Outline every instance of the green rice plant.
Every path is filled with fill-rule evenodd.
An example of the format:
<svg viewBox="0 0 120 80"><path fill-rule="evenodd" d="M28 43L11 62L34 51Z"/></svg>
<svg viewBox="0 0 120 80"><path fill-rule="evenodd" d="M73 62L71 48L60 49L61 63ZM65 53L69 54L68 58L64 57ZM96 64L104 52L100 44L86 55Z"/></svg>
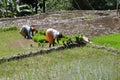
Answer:
<svg viewBox="0 0 120 80"><path fill-rule="evenodd" d="M67 43L68 42L72 42L70 41L74 42L77 41L78 38L80 42L81 39L82 40L83 37L82 34L76 34L72 36L64 35L63 34L63 38L60 40L60 44Z"/></svg>
<svg viewBox="0 0 120 80"><path fill-rule="evenodd" d="M4 32L14 30L18 30L18 27L13 25L12 25L8 27L2 27L0 28L0 32Z"/></svg>
<svg viewBox="0 0 120 80"><path fill-rule="evenodd" d="M36 33L43 35L45 35L45 32L47 31L43 30L38 30L38 32Z"/></svg>
<svg viewBox="0 0 120 80"><path fill-rule="evenodd" d="M54 51L49 54L45 54L41 55L13 61L2 63L0 65L0 80L117 80L120 78L119 71L120 67L119 60L120 56L119 54L115 54L115 55L110 52L104 50L96 49L89 47L78 47L80 48L75 48L58 51ZM22 36L17 31L13 29L11 32L11 30L9 31L3 32L5 31L0 32L0 45L3 45L1 46L0 47L0 57L3 57L12 55L28 51L29 48L22 48L15 46L7 45L10 43L19 40L21 40ZM77 34L72 36L64 35L63 38L65 40L74 39L77 37L79 38L83 36L81 34ZM31 51L35 50L35 48L34 47L30 47ZM40 43L39 45L41 46L45 46ZM38 35L40 34L37 34L34 36ZM114 37L114 39L118 39L116 38ZM117 38L119 35L118 33ZM33 45L31 44L30 44L31 46Z"/></svg>
<svg viewBox="0 0 120 80"><path fill-rule="evenodd" d="M120 49L120 43L119 45L120 41L120 33L115 33L117 34L111 34L97 37L91 39L92 42L103 45L115 48Z"/></svg>
<svg viewBox="0 0 120 80"><path fill-rule="evenodd" d="M66 50L56 51L51 52L48 54L44 54L36 56L18 60L13 61L9 62L6 62L2 64L0 64L0 79L3 80L118 80L120 77L120 76L118 73L120 68L119 67L120 64L117 63L120 56L119 54L117 54L115 55L110 52L89 47L79 47L81 48L64 49Z"/></svg>
<svg viewBox="0 0 120 80"><path fill-rule="evenodd" d="M45 35L37 34L35 36L34 35L32 39L36 42L38 42L42 43L46 41L45 39Z"/></svg>
<svg viewBox="0 0 120 80"><path fill-rule="evenodd" d="M34 35L32 39L34 39L32 40L38 43L38 47L44 47L44 45L46 42L45 30L38 30L36 34Z"/></svg>
<svg viewBox="0 0 120 80"><path fill-rule="evenodd" d="M59 45L60 45L73 41L75 41L73 42L77 41L78 38L80 42L81 39L82 41L82 35L80 34L76 34L72 36L64 35L63 36L59 41L59 44L55 39L55 43ZM41 44L46 42L45 35L45 30L38 30L36 34L35 33L35 37L34 35L32 39L34 40L32 41L38 42L38 46L42 45Z"/></svg>
<svg viewBox="0 0 120 80"><path fill-rule="evenodd" d="M62 35L64 36L60 39L59 44L61 44L65 43L72 38L69 37L71 36L66 35Z"/></svg>

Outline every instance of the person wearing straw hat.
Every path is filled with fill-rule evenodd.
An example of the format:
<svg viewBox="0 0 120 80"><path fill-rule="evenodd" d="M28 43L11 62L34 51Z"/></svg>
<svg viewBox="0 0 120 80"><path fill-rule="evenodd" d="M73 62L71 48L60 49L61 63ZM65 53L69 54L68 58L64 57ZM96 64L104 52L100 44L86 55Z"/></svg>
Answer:
<svg viewBox="0 0 120 80"><path fill-rule="evenodd" d="M46 30L46 41L48 41L49 45L50 48L52 44L54 47L55 41L56 40L57 40L58 44L61 37L62 39L62 34L58 31L52 28L50 28Z"/></svg>
<svg viewBox="0 0 120 80"><path fill-rule="evenodd" d="M35 27L36 26L33 26L23 25L21 29L20 28L20 33L23 37L27 39L31 39L32 37L33 35L34 37L34 31L36 30Z"/></svg>

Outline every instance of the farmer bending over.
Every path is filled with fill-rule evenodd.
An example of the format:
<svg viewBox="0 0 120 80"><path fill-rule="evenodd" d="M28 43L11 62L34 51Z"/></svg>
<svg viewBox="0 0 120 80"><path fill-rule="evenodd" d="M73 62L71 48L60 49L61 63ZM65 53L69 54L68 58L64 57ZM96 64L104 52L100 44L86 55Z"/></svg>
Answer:
<svg viewBox="0 0 120 80"><path fill-rule="evenodd" d="M20 29L20 33L24 38L31 39L32 37L33 35L34 37L34 31L36 30L34 26L22 25L24 26Z"/></svg>
<svg viewBox="0 0 120 80"><path fill-rule="evenodd" d="M46 30L46 41L50 42L49 43L49 47L51 47L52 44L54 47L55 42L55 38L59 44L60 37L61 38L62 38L62 34L58 31L54 29L50 28Z"/></svg>

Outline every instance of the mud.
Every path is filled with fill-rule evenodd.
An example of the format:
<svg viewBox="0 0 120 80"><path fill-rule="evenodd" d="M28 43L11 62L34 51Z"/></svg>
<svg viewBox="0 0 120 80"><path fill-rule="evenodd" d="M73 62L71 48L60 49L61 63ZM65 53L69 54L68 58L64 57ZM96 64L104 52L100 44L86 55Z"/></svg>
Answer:
<svg viewBox="0 0 120 80"><path fill-rule="evenodd" d="M20 27L25 24L31 25L35 25L37 28L38 29L46 29L52 27L50 28L54 28L58 30L64 34L72 35L78 33L83 34L90 38L93 37L103 35L114 33L119 33L120 31L120 18L118 17L116 17L116 11L112 10L114 11L106 10L108 11L95 11L97 10L91 11L85 11L79 10L81 11L74 11L60 12L52 13L38 14L33 16L29 16L16 18L0 19L0 27L3 27L11 25L16 25Z"/></svg>
<svg viewBox="0 0 120 80"><path fill-rule="evenodd" d="M17 40L16 40L8 43L7 46L7 47L11 47L9 48L13 47L14 49L14 47L17 48L15 47L20 48L28 49L32 47L37 48L38 46L38 44L32 40L30 38L29 40L24 38L22 38ZM11 46L11 45L12 45L13 46Z"/></svg>

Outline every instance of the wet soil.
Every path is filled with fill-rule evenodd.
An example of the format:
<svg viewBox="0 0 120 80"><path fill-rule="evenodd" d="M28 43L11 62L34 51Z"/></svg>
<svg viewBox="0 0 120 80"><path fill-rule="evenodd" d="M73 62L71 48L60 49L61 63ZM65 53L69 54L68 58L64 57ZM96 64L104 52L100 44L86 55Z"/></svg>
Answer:
<svg viewBox="0 0 120 80"><path fill-rule="evenodd" d="M58 29L60 31L65 34L72 35L78 33L84 34L85 35L89 37L99 36L101 35L113 33L120 32L120 26L119 28L120 20L117 16L116 18L116 11L107 11L109 10L105 11L83 11L79 10L81 11L75 11L61 12L51 13L41 14L37 14L33 16L29 16L16 18L2 19L0 19L0 27L12 25L16 25L20 27L25 24L31 25L35 25L38 29L46 29L51 27L52 28Z"/></svg>
<svg viewBox="0 0 120 80"><path fill-rule="evenodd" d="M81 10L79 11L75 11L59 12L53 13L37 14L33 16L27 16L14 18L0 19L0 27L3 27L11 25L15 25L21 27L25 24L31 25L35 25L37 29L46 30L44 29L50 28L54 28L58 30L64 34L70 35L79 34L77 33L83 34L89 38L104 35L114 33L119 33L120 31L120 19L117 15L116 17L116 11L113 10L113 11L108 10L104 11L95 11L97 10L91 11L85 11ZM25 41L19 40L22 42L16 41L16 43L21 43L18 45L22 46L23 44L29 42L24 40Z"/></svg>
<svg viewBox="0 0 120 80"><path fill-rule="evenodd" d="M38 46L38 44L32 40L30 39L21 38L21 39L16 40L11 42L10 41L8 45L7 43L7 47L13 47L14 49L14 47L17 48L21 48L28 49L32 47L37 48ZM11 46L11 45L12 45L13 46Z"/></svg>

